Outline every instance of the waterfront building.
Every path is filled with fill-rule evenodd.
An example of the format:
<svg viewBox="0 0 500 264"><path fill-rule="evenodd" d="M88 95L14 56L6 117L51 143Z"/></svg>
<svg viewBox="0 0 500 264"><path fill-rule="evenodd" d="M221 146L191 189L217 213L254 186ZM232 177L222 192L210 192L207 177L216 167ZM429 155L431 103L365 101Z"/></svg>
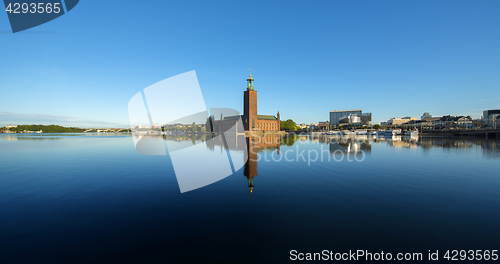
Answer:
<svg viewBox="0 0 500 264"><path fill-rule="evenodd" d="M500 123L500 109L495 109L497 110L487 110L483 111L483 122L489 127L495 127L499 125Z"/></svg>
<svg viewBox="0 0 500 264"><path fill-rule="evenodd" d="M409 117L405 117L401 118L399 117L395 117L397 118L392 118L387 121L387 125L399 125L409 123L411 121L416 121L417 119L418 118Z"/></svg>
<svg viewBox="0 0 500 264"><path fill-rule="evenodd" d="M303 124L297 124L297 126L301 129L308 129L310 126L306 124L302 123Z"/></svg>
<svg viewBox="0 0 500 264"><path fill-rule="evenodd" d="M481 119L473 119L472 121L471 128L480 128L485 126L485 122Z"/></svg>
<svg viewBox="0 0 500 264"><path fill-rule="evenodd" d="M329 130L330 128L330 123L327 121L323 122L319 122L318 125L318 129L321 130Z"/></svg>
<svg viewBox="0 0 500 264"><path fill-rule="evenodd" d="M469 116L459 116L456 123L459 128L472 128L472 118Z"/></svg>
<svg viewBox="0 0 500 264"><path fill-rule="evenodd" d="M447 116L427 118L426 120L416 120L416 118L399 118L405 120L394 119L390 119L397 122L384 122L380 124L383 125L390 126L392 127L396 126L403 129L413 129L417 128L422 130L427 129L470 129L482 127L482 122L478 120L474 120L469 116L453 116L447 115Z"/></svg>
<svg viewBox="0 0 500 264"><path fill-rule="evenodd" d="M362 113L362 110L360 109L355 109L351 110L336 110L330 111L330 124L333 126L337 126L340 124L340 120L343 119L344 119L350 115L359 115L359 117Z"/></svg>
<svg viewBox="0 0 500 264"><path fill-rule="evenodd" d="M280 115L279 110L276 116L272 115L259 115L257 109L257 91L255 90L253 85L254 81L251 74L247 80L247 88L244 92L244 111L243 115L239 115L223 117L219 120L214 120L214 131L227 131L228 128L233 127L237 123L239 118L241 118L243 125L245 131L280 131Z"/></svg>
<svg viewBox="0 0 500 264"><path fill-rule="evenodd" d="M421 120L426 121L431 118L432 118L432 114L431 116L430 113L426 112L421 116Z"/></svg>
<svg viewBox="0 0 500 264"><path fill-rule="evenodd" d="M361 123L364 125L369 125L371 123L372 119L372 113L362 113L361 116Z"/></svg>
<svg viewBox="0 0 500 264"><path fill-rule="evenodd" d="M372 115L371 113L362 113L362 109L353 109L351 110L336 110L330 111L330 122L329 122L332 127L336 127L343 124L360 125L368 125L371 123Z"/></svg>
<svg viewBox="0 0 500 264"><path fill-rule="evenodd" d="M440 119L440 117L432 117L432 115L430 113L426 112L421 116L421 121L425 121L430 122L436 121Z"/></svg>
<svg viewBox="0 0 500 264"><path fill-rule="evenodd" d="M339 124L357 124L361 123L361 117L355 114L351 114L349 115L344 117L339 120Z"/></svg>

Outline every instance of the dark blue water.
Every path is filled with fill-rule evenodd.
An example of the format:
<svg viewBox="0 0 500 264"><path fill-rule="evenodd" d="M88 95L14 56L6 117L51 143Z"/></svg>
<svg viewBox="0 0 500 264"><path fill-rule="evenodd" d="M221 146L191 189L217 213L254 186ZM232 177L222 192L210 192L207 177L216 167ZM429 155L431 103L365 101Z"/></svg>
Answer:
<svg viewBox="0 0 500 264"><path fill-rule="evenodd" d="M422 252L426 260L428 250L465 249L500 250L500 142L494 139L468 138L421 138L417 140L347 140L331 143L325 138L307 138L282 142L279 155L305 150L306 160L264 161L264 155L277 155L277 145L259 149L260 160L238 170L232 175L208 186L184 193L180 192L169 156L147 156L136 152L130 136L40 135L2 135L0 139L0 263L277 263L290 261L290 251L307 252L363 250L374 252ZM308 150L324 151L324 160L307 161Z"/></svg>

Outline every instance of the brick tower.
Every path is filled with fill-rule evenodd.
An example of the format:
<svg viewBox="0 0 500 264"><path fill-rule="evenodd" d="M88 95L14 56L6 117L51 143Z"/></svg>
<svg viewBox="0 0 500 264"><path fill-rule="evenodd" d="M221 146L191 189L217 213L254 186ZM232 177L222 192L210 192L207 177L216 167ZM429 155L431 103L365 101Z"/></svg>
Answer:
<svg viewBox="0 0 500 264"><path fill-rule="evenodd" d="M247 81L247 89L244 93L244 113L243 118L245 132L251 130L257 127L257 100L257 91L255 91L253 85L253 81L251 72Z"/></svg>

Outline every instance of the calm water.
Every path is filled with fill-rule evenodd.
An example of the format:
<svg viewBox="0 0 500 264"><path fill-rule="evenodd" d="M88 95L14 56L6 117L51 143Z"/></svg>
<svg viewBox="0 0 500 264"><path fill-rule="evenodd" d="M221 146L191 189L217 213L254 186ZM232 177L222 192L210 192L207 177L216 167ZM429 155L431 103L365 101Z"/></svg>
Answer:
<svg viewBox="0 0 500 264"><path fill-rule="evenodd" d="M500 140L478 138L432 138L383 140L349 139L334 141L324 138L304 138L257 146L259 161L250 162L230 176L213 184L181 194L169 156L149 156L138 153L130 136L72 135L1 135L0 141L0 263L109 263L113 261L140 263L170 263L191 262L222 263L276 263L290 261L290 249L302 252L319 252L324 249L340 252L362 249L374 252L422 252L425 256L429 250L466 249L500 249ZM323 160L307 161L308 150L323 154ZM206 146L210 151L221 152L221 145ZM272 161L288 152L291 160ZM295 159L297 152L305 150L305 159ZM204 138L181 138L198 143ZM193 167L198 162L193 158Z"/></svg>

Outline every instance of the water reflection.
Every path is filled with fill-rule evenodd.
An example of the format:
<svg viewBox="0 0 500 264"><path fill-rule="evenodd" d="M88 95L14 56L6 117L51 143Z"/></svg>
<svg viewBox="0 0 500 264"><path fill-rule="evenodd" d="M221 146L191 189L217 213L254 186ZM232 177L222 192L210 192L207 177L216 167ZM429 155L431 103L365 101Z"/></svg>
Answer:
<svg viewBox="0 0 500 264"><path fill-rule="evenodd" d="M431 148L457 149L470 148L480 148L484 156L490 158L500 158L500 151L498 147L500 140L495 139L477 138L438 137L406 136L382 137L372 137L364 135L334 136L318 135L320 136L306 135L287 135L283 136L271 134L262 136L253 136L249 137L242 134L234 134L225 138L226 142L220 137L214 137L209 134L201 134L203 135L162 136L164 140L183 141L190 145L194 145L197 142L205 142L206 147L211 151L219 151L223 153L225 149L244 153L244 168L243 173L247 180L247 185L251 194L254 188L254 180L258 175L258 170L259 152L269 151L274 155L280 155L281 145L289 147L297 145L299 149L301 144L305 143L304 148L309 148L308 144L319 144L328 145L329 149L330 155L334 156L343 155L351 155L351 156L372 154L372 144L383 144L395 148L421 149L428 152Z"/></svg>
<svg viewBox="0 0 500 264"><path fill-rule="evenodd" d="M416 148L418 145L419 136L404 137L400 136L396 136L391 139L393 140L388 140L388 145L389 145L395 148Z"/></svg>
<svg viewBox="0 0 500 264"><path fill-rule="evenodd" d="M335 155L356 155L362 152L365 154L371 154L371 145L369 140L365 138L341 138L336 140L332 140L329 142L330 152Z"/></svg>
<svg viewBox="0 0 500 264"><path fill-rule="evenodd" d="M428 151L432 148L457 149L480 148L484 157L489 158L500 158L500 139L491 139L475 137L434 137L422 137L419 141L419 145L423 150Z"/></svg>
<svg viewBox="0 0 500 264"><path fill-rule="evenodd" d="M279 154L280 145L293 146L300 141L306 141L310 143L328 144L332 155L340 154L349 155L355 155L361 151L369 155L372 151L372 144L381 144L385 143L394 148L420 148L427 152L432 148L455 149L480 148L484 156L490 158L500 158L500 140L495 138L465 137L441 137L413 136L409 137L405 136L383 137L371 137L363 135L342 136L344 137L319 135L320 136L306 135L287 135L282 137L278 135L271 135L247 137L239 133L236 137L227 137L227 143L230 150L244 151L247 147L250 154L250 148L254 149L251 155L256 155L258 151L277 150ZM218 147L222 152L225 147L220 138L213 138L208 134L201 134L199 135L185 135L177 136L165 135L156 137L163 137L164 140L181 141L190 141L190 145L194 145L196 141L205 142L207 147L213 151ZM42 139L39 137L29 137L23 138L16 136L4 138L10 140L35 139Z"/></svg>
<svg viewBox="0 0 500 264"><path fill-rule="evenodd" d="M254 177L258 177L258 155L257 157L259 151L276 151L277 155L280 155L280 147L282 140L281 136L277 135L268 135L261 137L246 137L247 147L247 152L248 158L245 164L244 169L244 175L247 179L249 191L251 193L253 192L254 184Z"/></svg>
<svg viewBox="0 0 500 264"><path fill-rule="evenodd" d="M22 141L43 140L59 140L62 138L58 137L50 137L32 136L24 136L10 135L7 135L2 137L2 139L9 141Z"/></svg>
<svg viewBox="0 0 500 264"><path fill-rule="evenodd" d="M363 150L366 154L371 153L371 144L382 144L384 143L394 148L419 148L425 151L429 151L432 148L455 149L480 148L484 156L490 158L500 158L500 140L495 138L467 137L438 137L416 136L373 137L361 136L347 136L342 137L334 136L310 136L309 139L311 142L329 144L332 154L339 149L344 154L355 154Z"/></svg>
<svg viewBox="0 0 500 264"><path fill-rule="evenodd" d="M274 152L278 155L280 155L280 146L282 143L283 138L279 135L271 134L261 136L254 136L246 137L243 135L237 135L230 137L226 137L227 149L232 150L241 151L245 153L244 160L245 163L243 173L247 180L247 184L251 194L253 192L254 184L254 178L258 176L258 159L259 161L258 153L263 151ZM222 150L226 144L220 140L206 141L214 144L207 145L208 149L215 150L218 146ZM296 141L295 137L294 139L288 139L285 144L292 144Z"/></svg>

